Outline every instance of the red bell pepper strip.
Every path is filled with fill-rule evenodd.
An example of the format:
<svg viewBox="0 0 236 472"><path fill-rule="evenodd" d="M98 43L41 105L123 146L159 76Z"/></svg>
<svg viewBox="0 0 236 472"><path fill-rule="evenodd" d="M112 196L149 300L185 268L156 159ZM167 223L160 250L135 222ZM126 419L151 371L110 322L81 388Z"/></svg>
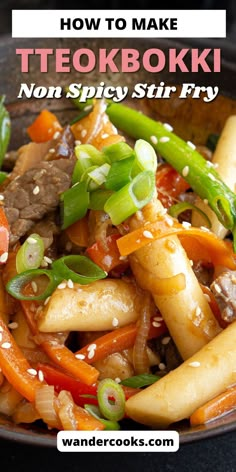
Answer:
<svg viewBox="0 0 236 472"><path fill-rule="evenodd" d="M158 193L158 197L161 202L165 208L170 208L175 202L175 201L181 193L187 190L190 186L177 171L168 164L164 164L157 168L156 177L156 185Z"/></svg>

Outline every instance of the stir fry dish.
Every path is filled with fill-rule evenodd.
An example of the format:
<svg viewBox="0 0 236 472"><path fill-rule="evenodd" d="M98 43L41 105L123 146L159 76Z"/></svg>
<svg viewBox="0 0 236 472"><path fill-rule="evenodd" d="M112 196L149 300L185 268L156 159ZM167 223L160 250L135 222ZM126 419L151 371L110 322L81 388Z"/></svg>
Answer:
<svg viewBox="0 0 236 472"><path fill-rule="evenodd" d="M235 181L236 153L236 116L228 116L220 135L212 135L200 146L177 136L169 123L161 122L125 105L92 100L80 105L79 115L64 127L52 112L44 108L27 129L29 142L16 150L8 150L11 131L10 117L2 96L0 104L0 160L2 167L0 178L0 414L17 424L40 424L55 430L114 430L122 428L129 421L155 428L166 428L182 420L188 420L193 427L215 419L236 407L236 207Z"/></svg>

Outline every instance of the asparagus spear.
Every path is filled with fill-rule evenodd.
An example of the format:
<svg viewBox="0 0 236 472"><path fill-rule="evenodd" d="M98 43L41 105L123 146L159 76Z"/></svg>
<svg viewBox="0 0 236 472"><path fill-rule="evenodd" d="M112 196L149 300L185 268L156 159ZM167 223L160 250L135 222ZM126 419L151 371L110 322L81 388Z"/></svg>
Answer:
<svg viewBox="0 0 236 472"><path fill-rule="evenodd" d="M222 224L228 229L232 231L234 242L234 252L236 252L236 196L221 179L214 167L210 162L205 160L195 149L195 147L192 143L184 141L168 129L169 127L153 120L135 110L121 104L109 103L107 109L107 113L113 124L124 132L136 139L142 138L152 144L155 150L161 154L167 162L171 164L186 180L190 184L192 188L203 200L207 200L209 205L215 213Z"/></svg>

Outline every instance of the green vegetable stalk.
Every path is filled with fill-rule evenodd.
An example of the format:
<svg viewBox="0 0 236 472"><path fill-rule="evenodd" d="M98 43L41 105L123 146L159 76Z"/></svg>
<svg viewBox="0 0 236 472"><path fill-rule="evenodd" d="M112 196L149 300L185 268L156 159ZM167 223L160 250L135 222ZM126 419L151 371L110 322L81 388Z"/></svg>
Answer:
<svg viewBox="0 0 236 472"><path fill-rule="evenodd" d="M234 250L236 253L236 196L221 179L214 167L211 163L207 161L195 150L195 146L191 143L187 143L173 133L164 125L151 119L144 115L126 106L120 104L110 103L107 108L107 113L113 124L124 132L136 139L142 138L152 144L155 150L161 154L167 162L179 172L191 186L194 191L203 199L207 200L209 205L225 228L232 230L234 241Z"/></svg>
<svg viewBox="0 0 236 472"><path fill-rule="evenodd" d="M7 150L10 138L11 128L10 118L9 114L4 105L5 96L0 96L0 168L1 168L5 154Z"/></svg>

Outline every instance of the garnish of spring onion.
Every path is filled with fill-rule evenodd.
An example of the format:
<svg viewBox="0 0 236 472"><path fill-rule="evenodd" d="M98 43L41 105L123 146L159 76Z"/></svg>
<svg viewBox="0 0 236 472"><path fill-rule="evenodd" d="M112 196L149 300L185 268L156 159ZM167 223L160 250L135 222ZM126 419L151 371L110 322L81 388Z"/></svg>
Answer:
<svg viewBox="0 0 236 472"><path fill-rule="evenodd" d="M125 159L126 159L134 155L134 151L127 143L123 142L119 142L103 148L103 152L108 160L109 163L111 163Z"/></svg>
<svg viewBox="0 0 236 472"><path fill-rule="evenodd" d="M113 193L113 191L104 189L100 189L93 191L90 195L90 199L88 208L94 210L99 210L103 211L104 210L104 206L106 202L110 197Z"/></svg>
<svg viewBox="0 0 236 472"><path fill-rule="evenodd" d="M40 266L43 258L44 252L44 243L42 238L37 234L31 234L25 241L18 251L16 257L16 269L18 274L27 270L34 269L38 269Z"/></svg>
<svg viewBox="0 0 236 472"><path fill-rule="evenodd" d="M125 395L123 390L121 386L112 379L105 379L98 383L97 397L98 399L99 408L103 416L107 419L113 421L117 421L121 420L124 416L125 412Z"/></svg>
<svg viewBox="0 0 236 472"><path fill-rule="evenodd" d="M37 269L31 269L33 270L28 270L14 277L7 283L6 288L7 292L15 298L19 300L43 300L50 296L57 286L63 279L63 278L59 276L55 276L53 272L49 270ZM45 289L39 293L36 292L34 295L28 295L24 294L24 290L28 284L34 283L38 292L39 283L38 285L36 281L40 276L47 277L48 281Z"/></svg>
<svg viewBox="0 0 236 472"><path fill-rule="evenodd" d="M73 282L85 285L98 280L105 278L107 275L107 273L85 256L75 255L68 255L70 256L65 256L57 260L52 263L52 271L58 276L65 280L72 280Z"/></svg>
<svg viewBox="0 0 236 472"><path fill-rule="evenodd" d="M205 218L207 227L210 228L211 228L211 223L209 218L205 212L204 212L195 205L188 202L181 202L171 206L168 211L168 212L172 217L177 218L183 212L187 210L191 210L196 211L201 214L201 216Z"/></svg>
<svg viewBox="0 0 236 472"><path fill-rule="evenodd" d="M112 164L106 179L105 186L108 189L116 191L118 190L131 181L131 175L134 162L135 158L134 156L131 156L127 158L120 161L116 161Z"/></svg>
<svg viewBox="0 0 236 472"><path fill-rule="evenodd" d="M86 182L87 188L87 190L92 192L93 191L97 189L105 182L111 166L107 163L102 164L104 165L98 166L93 166L88 169L83 173L80 180Z"/></svg>
<svg viewBox="0 0 236 472"><path fill-rule="evenodd" d="M138 174L141 171L149 170L155 173L157 169L157 156L153 147L146 141L142 139L138 139L140 140L137 140L134 147L135 155L135 166Z"/></svg>
<svg viewBox="0 0 236 472"><path fill-rule="evenodd" d="M61 195L62 219L63 223L62 225L62 229L66 229L66 228L80 219L84 217L87 211L89 203L89 192L87 192L87 186L85 182L81 182L76 184Z"/></svg>
<svg viewBox="0 0 236 472"><path fill-rule="evenodd" d="M119 430L120 428L120 426L118 422L116 421L107 420L101 417L101 413L99 409L96 405L89 404L85 404L84 407L86 411L87 411L93 416L102 422L105 426L105 430Z"/></svg>
<svg viewBox="0 0 236 472"><path fill-rule="evenodd" d="M111 220L114 225L118 225L125 220L130 216L140 209L144 207L151 199L154 193L155 185L155 177L153 172L149 171L144 171L139 174L129 183L123 187L111 196L106 202L104 206L104 211L109 214Z"/></svg>
<svg viewBox="0 0 236 472"><path fill-rule="evenodd" d="M160 379L160 377L156 375L150 374L141 374L139 375L133 376L129 378L127 378L121 381L120 383L125 386L135 388L140 388L148 386L154 383Z"/></svg>

